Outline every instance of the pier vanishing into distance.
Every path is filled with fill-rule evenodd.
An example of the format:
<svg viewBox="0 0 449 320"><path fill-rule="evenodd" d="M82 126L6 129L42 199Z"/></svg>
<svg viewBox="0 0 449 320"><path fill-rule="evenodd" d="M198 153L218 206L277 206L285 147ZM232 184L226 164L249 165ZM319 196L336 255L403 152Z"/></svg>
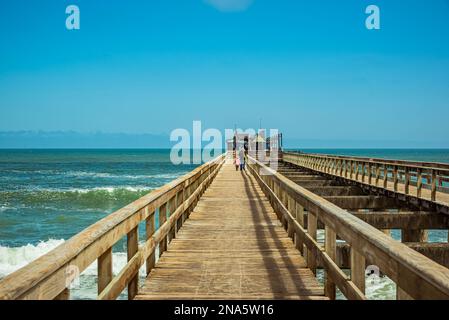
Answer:
<svg viewBox="0 0 449 320"><path fill-rule="evenodd" d="M81 272L97 260L98 299L116 299L124 292L132 299L336 299L337 290L348 299L365 299L366 277L378 270L382 276L388 276L397 286L397 299L449 299L449 242L431 243L427 242L427 230L447 230L449 226L449 164L432 163L322 155L279 151L279 165L276 171L270 168L270 162L248 155L246 171L236 171L230 151L102 219L45 255L0 281L0 299L69 299L71 284ZM125 236L127 241L128 262L119 273L113 274L112 247ZM391 230L401 230L401 242L391 238ZM317 270L324 270L324 281L317 280ZM146 278L138 276L141 268L145 268ZM146 233L139 237L139 225Z"/></svg>

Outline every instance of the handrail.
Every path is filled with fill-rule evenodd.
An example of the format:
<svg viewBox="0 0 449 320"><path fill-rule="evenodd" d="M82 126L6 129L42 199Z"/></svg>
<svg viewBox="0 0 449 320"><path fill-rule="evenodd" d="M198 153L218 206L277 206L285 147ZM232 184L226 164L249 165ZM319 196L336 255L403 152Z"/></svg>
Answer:
<svg viewBox="0 0 449 320"><path fill-rule="evenodd" d="M415 161L394 159L367 157L352 156L338 155L315 153L308 153L290 150L287 150L282 153L287 154L296 154L314 156L323 158L334 159L339 159L364 161L368 161L373 163L377 163L393 165L401 165L415 167L420 167L426 169L434 169L449 170L449 163L422 161Z"/></svg>
<svg viewBox="0 0 449 320"><path fill-rule="evenodd" d="M224 154L211 161L202 165L191 172L157 189L95 223L56 248L22 268L7 276L0 281L0 299L69 299L70 282L98 258L98 299L116 299L127 285L128 287L128 298L132 299L136 295L138 287L138 271L146 260L148 275L155 263L155 251L158 245L160 255L166 250L168 242L175 237L178 230L218 171L225 159ZM112 275L112 246L125 236L127 235L128 263L114 279ZM146 242L139 249L138 240L138 229L139 223L145 221L146 226ZM160 227L155 232L155 215L158 211Z"/></svg>
<svg viewBox="0 0 449 320"><path fill-rule="evenodd" d="M329 174L372 186L387 189L397 193L415 197L419 199L434 202L440 205L449 206L449 164L431 163L425 163L397 160L392 160L325 155L290 152L284 152L282 156L284 161L326 174Z"/></svg>
<svg viewBox="0 0 449 320"><path fill-rule="evenodd" d="M258 181L290 235L294 236L297 247L306 257L308 267L314 271L320 262L326 272L325 292L328 297L335 298L335 287L338 287L345 296L350 299L367 299L364 293L365 287L365 265L367 261L378 266L380 270L397 284L398 289L415 299L449 299L449 270L403 244L394 240L372 226L330 202L318 196L250 157L248 166ZM336 241L337 237L347 242L351 249L351 276L347 276L338 266L336 262ZM323 246L317 242L317 232L318 220L325 225L325 245ZM307 226L304 225L304 217L307 213Z"/></svg>

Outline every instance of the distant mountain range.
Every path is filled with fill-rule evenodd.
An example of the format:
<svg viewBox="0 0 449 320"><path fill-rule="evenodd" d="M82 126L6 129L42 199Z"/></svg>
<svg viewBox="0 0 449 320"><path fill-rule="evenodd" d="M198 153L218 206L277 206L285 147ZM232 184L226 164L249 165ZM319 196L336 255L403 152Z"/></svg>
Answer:
<svg viewBox="0 0 449 320"><path fill-rule="evenodd" d="M51 132L43 131L0 131L0 148L80 148L170 148L176 143L170 141L168 134L153 134L149 133L141 134L119 133L105 133L101 132L93 133L83 133L72 131L55 131ZM365 140L309 139L291 138L284 135L284 147L303 149L311 148L315 149L320 148L352 148L356 149L379 148L449 148L449 141L434 142L416 141L403 141Z"/></svg>
<svg viewBox="0 0 449 320"><path fill-rule="evenodd" d="M173 144L169 139L169 135L157 134L138 134L116 133L83 133L71 131L58 131L54 132L34 131L16 131L14 132L0 132L0 148L170 148Z"/></svg>

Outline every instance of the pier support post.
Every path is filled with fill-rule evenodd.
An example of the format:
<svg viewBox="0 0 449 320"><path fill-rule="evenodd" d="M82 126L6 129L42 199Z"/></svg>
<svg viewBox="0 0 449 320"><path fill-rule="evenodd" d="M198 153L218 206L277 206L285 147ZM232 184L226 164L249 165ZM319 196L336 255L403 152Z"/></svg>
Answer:
<svg viewBox="0 0 449 320"><path fill-rule="evenodd" d="M414 230L407 229L403 229L402 232L402 242L427 242L428 235L427 230L420 229Z"/></svg>

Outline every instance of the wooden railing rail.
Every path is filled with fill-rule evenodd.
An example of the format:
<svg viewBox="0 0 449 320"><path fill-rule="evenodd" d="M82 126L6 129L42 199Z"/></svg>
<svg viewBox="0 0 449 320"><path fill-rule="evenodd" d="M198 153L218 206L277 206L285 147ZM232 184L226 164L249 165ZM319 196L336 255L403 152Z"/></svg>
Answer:
<svg viewBox="0 0 449 320"><path fill-rule="evenodd" d="M175 180L148 194L97 222L45 255L26 266L9 275L0 281L0 299L66 299L70 298L69 289L72 281L84 270L98 259L98 299L115 299L128 287L128 298L132 299L138 293L138 271L146 261L146 273L149 274L155 264L157 247L160 255L167 249L167 244L175 237L177 232L196 204L199 198L215 176L225 160L225 156L221 155L215 159L199 167L188 174ZM125 236L127 237L127 247L128 261L125 267L114 277L112 267L112 247ZM141 222L145 224L145 243L139 247L138 227ZM155 214L159 214L159 227L156 231Z"/></svg>
<svg viewBox="0 0 449 320"><path fill-rule="evenodd" d="M315 272L318 265L322 266L325 271L325 293L329 298L335 299L337 286L347 299L366 299L365 292L365 269L367 261L375 265L385 274L397 284L397 290L405 292L407 296L416 299L449 299L449 270L401 243L396 241L357 217L302 187L258 161L250 157L248 166L251 172L255 176L289 234L293 238L298 249L306 259L308 267ZM351 271L349 277L343 270L339 268L336 262L336 244L337 238L346 242L350 247L350 263ZM317 241L317 230L318 222L325 227L325 235L324 246ZM307 216L307 225L304 225L304 216Z"/></svg>
<svg viewBox="0 0 449 320"><path fill-rule="evenodd" d="M336 156L290 152L283 152L283 161L288 162L323 173L329 174L360 182L373 186L387 188L393 191L447 205L449 193L449 164L425 162L418 162L394 160Z"/></svg>

